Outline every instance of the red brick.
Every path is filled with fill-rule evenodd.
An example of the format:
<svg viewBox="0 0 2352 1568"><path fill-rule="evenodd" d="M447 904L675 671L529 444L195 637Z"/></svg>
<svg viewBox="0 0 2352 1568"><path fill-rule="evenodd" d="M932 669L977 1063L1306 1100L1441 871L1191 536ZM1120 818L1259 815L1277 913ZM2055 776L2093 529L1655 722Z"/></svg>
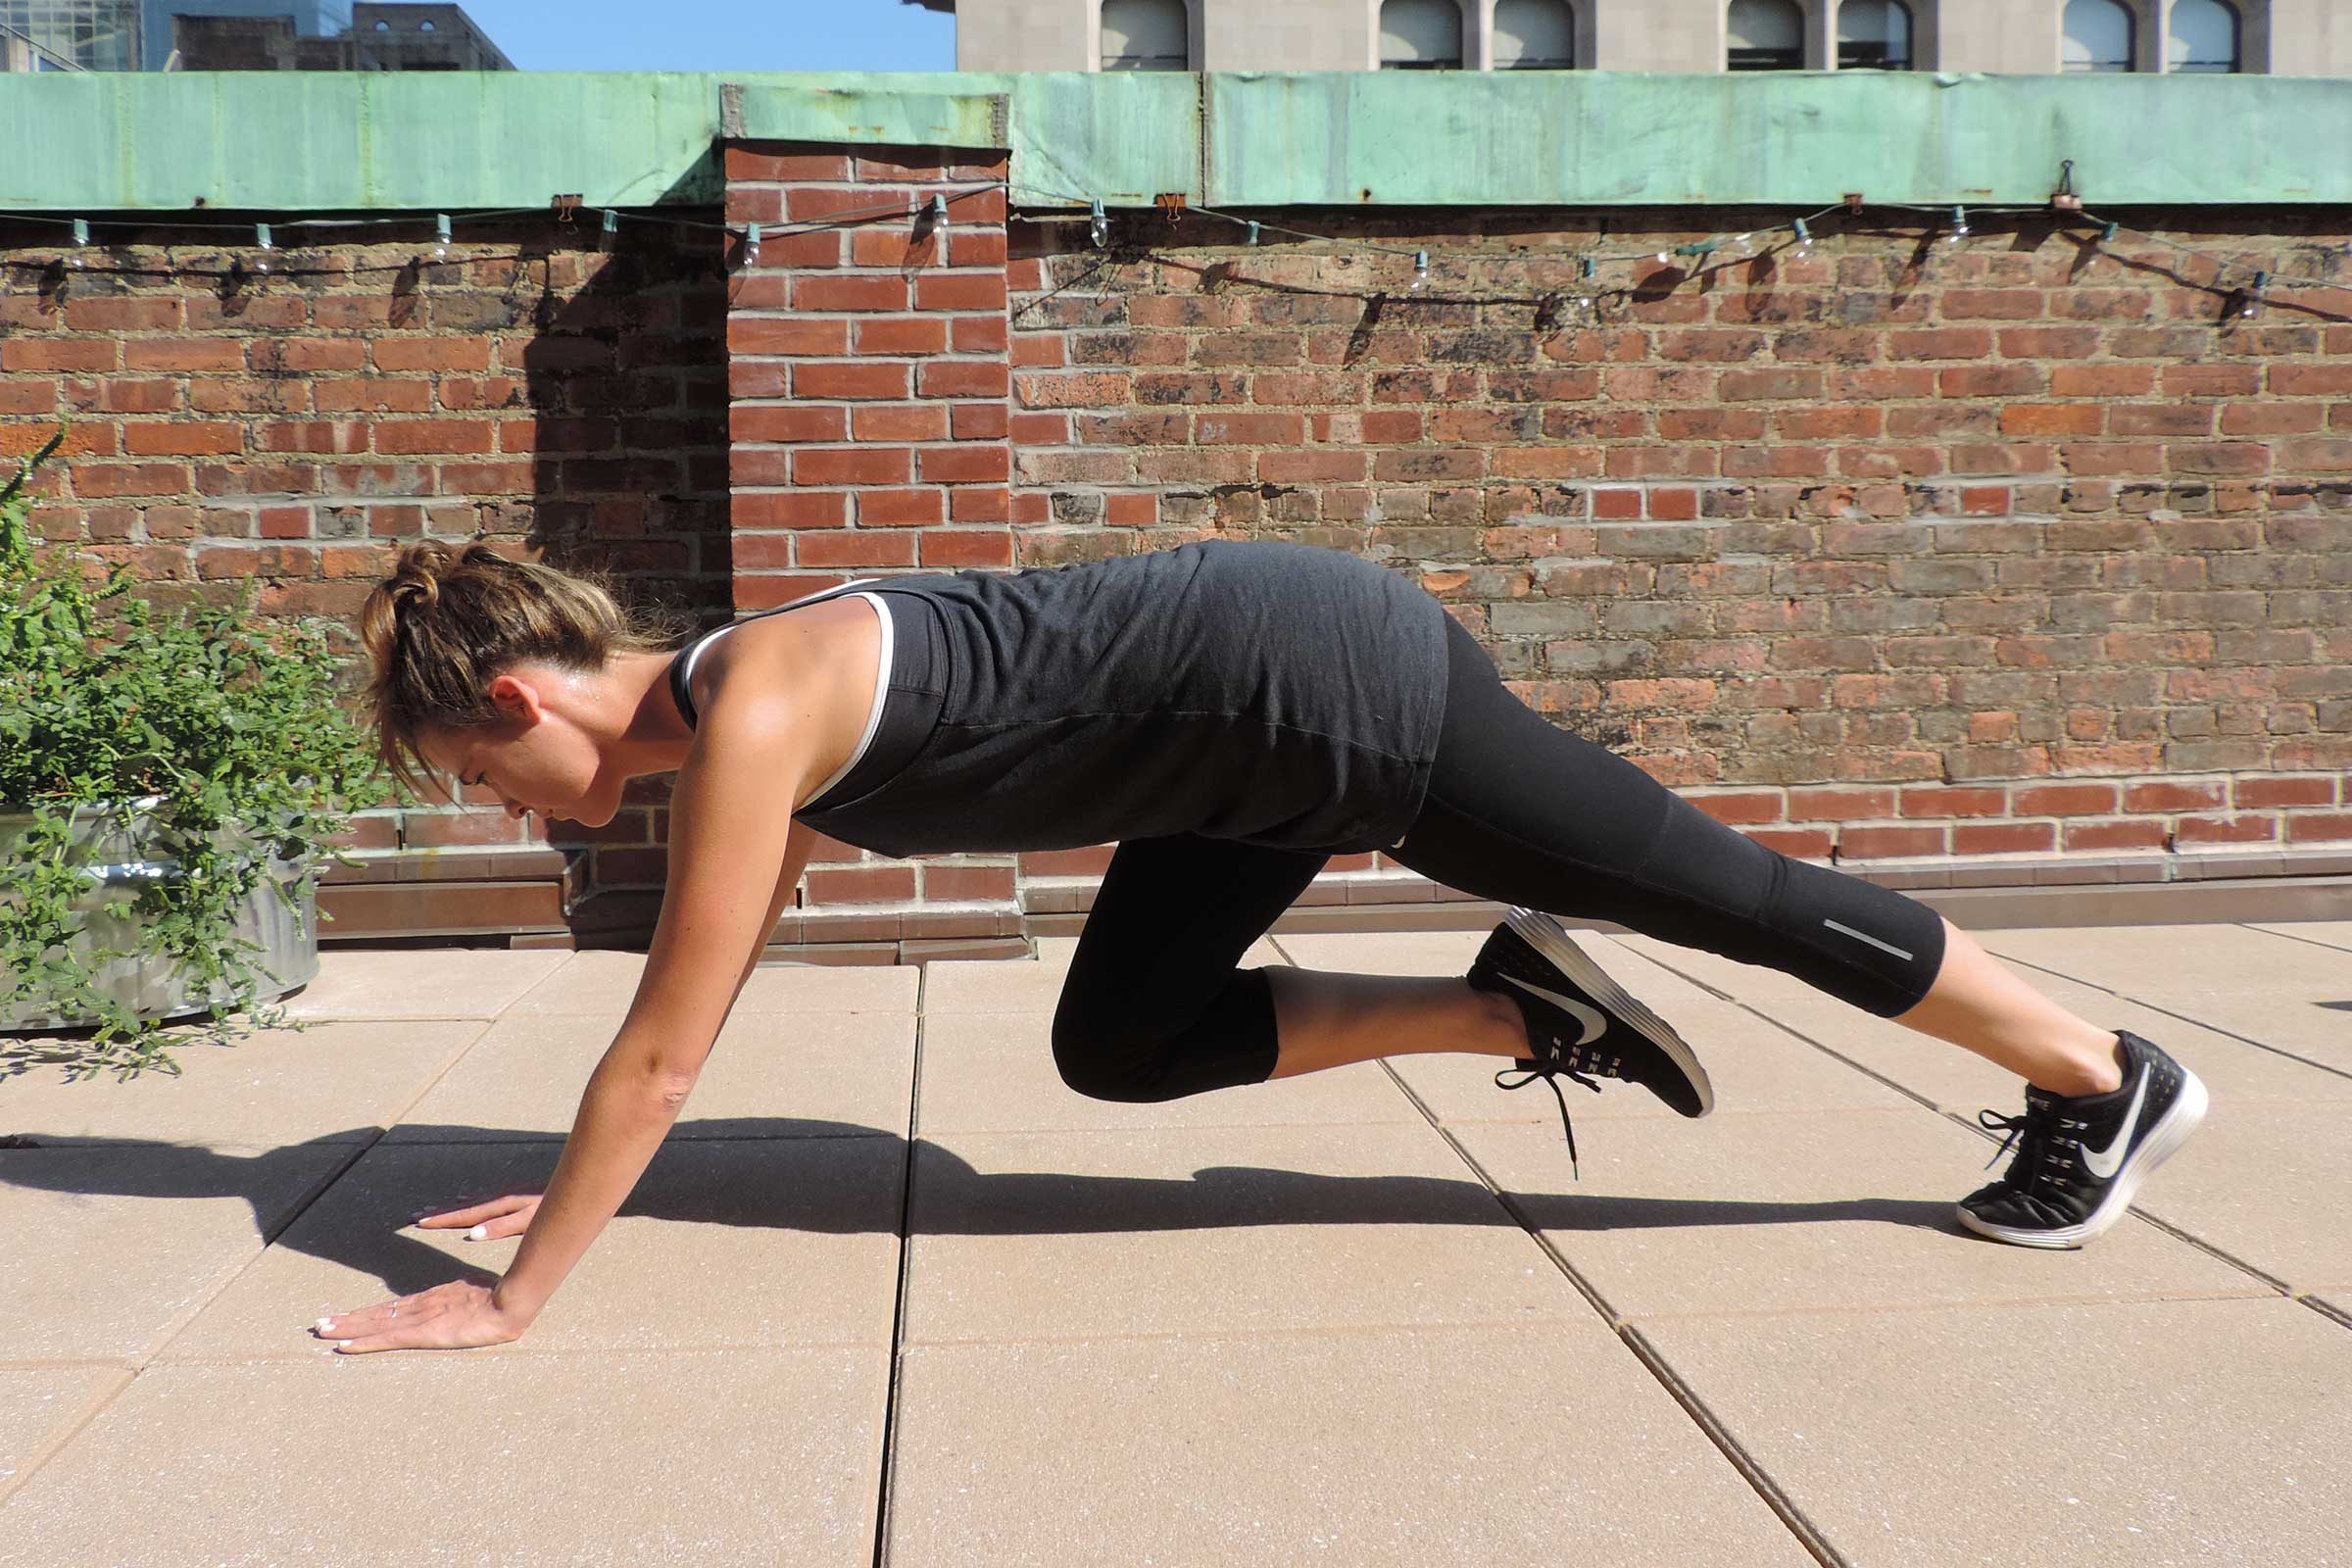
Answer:
<svg viewBox="0 0 2352 1568"><path fill-rule="evenodd" d="M862 531L835 530L797 536L798 564L818 567L856 567L913 566L916 563L916 533L907 532L871 533Z"/></svg>
<svg viewBox="0 0 2352 1568"><path fill-rule="evenodd" d="M1010 492L1005 486L958 485L948 492L949 522L957 524L1002 523L1010 520L1011 509Z"/></svg>
<svg viewBox="0 0 2352 1568"><path fill-rule="evenodd" d="M1013 866L956 866L927 864L922 867L923 896L927 901L950 902L1005 902L1015 898L1015 871Z"/></svg>
<svg viewBox="0 0 2352 1568"><path fill-rule="evenodd" d="M2167 781L2126 785L2124 793L2124 809L2131 812L2148 813L2218 808L2226 806L2227 785L2222 782L2181 782Z"/></svg>
<svg viewBox="0 0 2352 1568"><path fill-rule="evenodd" d="M1007 290L1003 272L927 272L916 274L913 302L917 310L974 312L1005 310L1007 302Z"/></svg>
<svg viewBox="0 0 2352 1568"><path fill-rule="evenodd" d="M2052 852L2056 847L2057 827L2050 823L1993 824L1954 824L1952 831L1952 854L1963 856Z"/></svg>
<svg viewBox="0 0 2352 1568"><path fill-rule="evenodd" d="M1839 834L1838 847L1839 859L1861 859L1901 857L1938 856L1946 853L1946 830L1940 827L1845 827Z"/></svg>
<svg viewBox="0 0 2352 1568"><path fill-rule="evenodd" d="M2240 777L2233 780L2234 806L2240 808L2264 807L2278 808L2335 805L2337 781L2331 778L2274 778Z"/></svg>
<svg viewBox="0 0 2352 1568"><path fill-rule="evenodd" d="M123 342L123 365L130 369L206 370L243 370L246 367L244 340L235 336L130 339Z"/></svg>
<svg viewBox="0 0 2352 1568"><path fill-rule="evenodd" d="M872 485L906 484L911 476L910 453L906 447L863 446L844 449L808 448L795 454L792 465L793 483L805 485Z"/></svg>
<svg viewBox="0 0 2352 1568"><path fill-rule="evenodd" d="M932 361L917 367L916 387L918 396L948 398L970 397L1006 397L1009 391L1009 372L1004 365L980 362Z"/></svg>
<svg viewBox="0 0 2352 1568"><path fill-rule="evenodd" d="M924 566L949 568L1009 566L1013 560L1011 534L1004 529L925 529L907 536L918 541L921 563Z"/></svg>
<svg viewBox="0 0 2352 1568"><path fill-rule="evenodd" d="M2161 820L2135 820L2112 823L2068 823L2065 828L2063 850L2068 853L2142 850L2153 851L2166 848L2167 831Z"/></svg>
<svg viewBox="0 0 2352 1568"><path fill-rule="evenodd" d="M244 427L233 423L181 422L168 423L128 423L123 428L125 453L132 456L189 456L232 454L244 450Z"/></svg>
<svg viewBox="0 0 2352 1568"><path fill-rule="evenodd" d="M731 316L727 327L727 343L730 354L816 357L845 355L850 349L851 323L845 320L800 319L751 316Z"/></svg>
<svg viewBox="0 0 2352 1568"><path fill-rule="evenodd" d="M881 219L893 211L910 212L916 193L906 187L880 187L860 184L847 188L800 187L786 191L786 212L789 220L796 222L853 214Z"/></svg>
<svg viewBox="0 0 2352 1568"><path fill-rule="evenodd" d="M792 380L794 395L802 398L905 401L908 396L908 366L894 364L844 363L840 364L806 364L795 366ZM935 363L922 367L925 373L943 367Z"/></svg>
<svg viewBox="0 0 2352 1568"><path fill-rule="evenodd" d="M101 371L115 369L120 362L120 345L113 339L24 338L0 341L0 371ZM151 368L133 364L132 368Z"/></svg>
<svg viewBox="0 0 2352 1568"><path fill-rule="evenodd" d="M855 351L863 355L924 356L945 352L948 338L948 322L939 318L914 318L860 320L855 323Z"/></svg>
<svg viewBox="0 0 2352 1568"><path fill-rule="evenodd" d="M924 449L916 454L918 476L924 483L1003 483L1010 477L1010 452L1007 446L966 444L953 447Z"/></svg>
<svg viewBox="0 0 2352 1568"><path fill-rule="evenodd" d="M934 404L914 404L902 407L861 407L851 411L852 438L862 441L935 441L948 439L950 432L950 407Z"/></svg>
<svg viewBox="0 0 2352 1568"><path fill-rule="evenodd" d="M2030 436L2098 435L2104 433L2106 411L2098 405L2078 404L2028 405L2012 404L2002 409L2000 427L2003 435Z"/></svg>
<svg viewBox="0 0 2352 1568"><path fill-rule="evenodd" d="M2274 843L2278 838L2278 818L2266 813L2245 813L2232 816L2181 816L2176 822L2176 838L2179 845Z"/></svg>
<svg viewBox="0 0 2352 1568"><path fill-rule="evenodd" d="M858 521L863 526L917 526L942 522L945 509L943 493L936 489L914 490L871 490L859 492L856 497Z"/></svg>
<svg viewBox="0 0 2352 1568"><path fill-rule="evenodd" d="M2118 809L2118 788L2115 784L2086 782L2017 787L2012 808L2021 816L2053 815L2087 815L2110 814Z"/></svg>
<svg viewBox="0 0 2352 1568"><path fill-rule="evenodd" d="M738 491L731 499L731 516L734 527L743 530L841 527L848 525L848 496L838 492L805 491L785 492Z"/></svg>
<svg viewBox="0 0 2352 1568"><path fill-rule="evenodd" d="M494 450L494 427L491 421L474 419L447 419L439 420L387 420L374 426L375 449L382 454L482 454Z"/></svg>
<svg viewBox="0 0 2352 1568"><path fill-rule="evenodd" d="M896 275L848 274L838 275L808 274L795 278L792 288L792 307L798 311L820 312L904 312L909 307L907 282Z"/></svg>
<svg viewBox="0 0 2352 1568"><path fill-rule="evenodd" d="M2309 813L2290 816L2285 819L2286 838L2289 843L2339 842L2352 839L2352 813Z"/></svg>
<svg viewBox="0 0 2352 1568"><path fill-rule="evenodd" d="M487 371L490 368L490 344L484 339L438 336L407 338L383 338L373 341L372 353L376 368L388 372L416 371Z"/></svg>
<svg viewBox="0 0 2352 1568"><path fill-rule="evenodd" d="M863 904L910 901L915 895L915 868L913 866L865 866L838 869L811 868L807 874L807 889L811 905Z"/></svg>
<svg viewBox="0 0 2352 1568"><path fill-rule="evenodd" d="M848 155L765 152L755 146L736 145L725 148L724 169L727 181L849 181L852 176L852 160Z"/></svg>
<svg viewBox="0 0 2352 1568"><path fill-rule="evenodd" d="M1894 815L1895 794L1888 789L1791 788L1786 813L1788 821L1852 821L1890 817Z"/></svg>
<svg viewBox="0 0 2352 1568"><path fill-rule="evenodd" d="M848 410L814 404L780 407L738 406L730 412L730 426L735 442L783 443L838 441L849 437Z"/></svg>

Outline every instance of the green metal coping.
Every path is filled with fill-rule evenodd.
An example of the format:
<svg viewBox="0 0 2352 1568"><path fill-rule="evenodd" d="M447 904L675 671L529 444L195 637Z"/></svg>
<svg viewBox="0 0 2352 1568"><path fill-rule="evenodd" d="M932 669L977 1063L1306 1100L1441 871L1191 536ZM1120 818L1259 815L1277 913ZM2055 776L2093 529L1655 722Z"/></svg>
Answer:
<svg viewBox="0 0 2352 1568"><path fill-rule="evenodd" d="M1826 205L1854 190L1878 204L2040 204L2069 157L2090 206L2346 203L2352 192L2352 79L2253 76L1972 76L1896 74L1674 74L1349 72L1294 74L0 74L0 211L128 212L220 208L251 212L458 211L543 206L557 193L579 193L590 207L715 206L722 194L721 140L1010 149L1014 201L1030 207L1138 206L1166 191L1207 207Z"/></svg>

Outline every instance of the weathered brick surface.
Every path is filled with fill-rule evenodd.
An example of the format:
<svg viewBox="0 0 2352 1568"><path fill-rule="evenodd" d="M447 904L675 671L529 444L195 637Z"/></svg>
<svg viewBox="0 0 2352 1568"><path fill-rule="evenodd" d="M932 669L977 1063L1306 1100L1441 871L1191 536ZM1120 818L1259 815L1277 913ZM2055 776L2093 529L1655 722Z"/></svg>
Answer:
<svg viewBox="0 0 2352 1568"><path fill-rule="evenodd" d="M258 287L168 272L171 265L218 270L230 254L141 234L109 257L140 270L55 283L44 230L0 229L0 454L27 451L61 414L77 421L38 515L46 534L135 563L159 596L214 595L258 576L268 609L349 614L401 540L484 534L564 563L600 564L707 619L773 605L855 574L1059 564L1222 533L1327 544L1410 574L1479 635L1520 696L1776 850L1820 858L2326 851L2352 838L2352 334L2338 295L2239 319L2164 248L2090 250L2043 225L1983 219L1966 246L1916 246L1900 224L1818 225L1814 252L1708 267L1608 266L1588 307L1576 254L1664 247L1758 218L1723 212L1590 214L1576 229L1453 213L1289 215L1333 242L1245 247L1227 223L1121 214L1105 251L1078 224L1007 220L999 159L931 150L731 146L727 220L769 224L758 267L722 272L715 234L631 225L612 258L539 221L460 245L473 260L416 270L430 232L293 253ZM808 906L860 904L886 924L1099 875L1105 850L893 863L826 845ZM2250 267L2337 276L2346 236L2298 214L2149 215L2161 231ZM666 849L665 782L649 780L609 829L563 833L608 889L658 882ZM368 846L514 843L502 818L411 812L362 824ZM1408 290L1409 258L1368 252L1409 230L1433 252L1431 286ZM954 196L944 233L909 210Z"/></svg>

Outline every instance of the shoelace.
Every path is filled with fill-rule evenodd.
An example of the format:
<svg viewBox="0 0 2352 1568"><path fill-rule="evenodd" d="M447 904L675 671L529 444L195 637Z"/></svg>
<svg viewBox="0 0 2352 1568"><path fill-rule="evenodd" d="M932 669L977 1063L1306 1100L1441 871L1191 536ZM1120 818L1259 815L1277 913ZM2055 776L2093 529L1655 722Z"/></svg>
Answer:
<svg viewBox="0 0 2352 1568"><path fill-rule="evenodd" d="M1497 1088L1514 1091L1542 1078L1551 1087L1561 1110L1574 1179L1582 1181L1572 1124L1567 1111L1564 1097L1557 1087L1555 1075L1562 1073L1594 1093L1602 1091L1597 1080L1577 1069L1580 1055L1576 1048L1570 1048L1565 1055L1529 1069L1515 1068L1498 1071L1494 1079ZM1524 1076L1514 1083L1504 1083L1504 1078L1513 1072L1524 1072Z"/></svg>
<svg viewBox="0 0 2352 1568"><path fill-rule="evenodd" d="M2027 1194L2043 1183L2062 1189L2070 1185L2064 1177L2051 1175L2044 1167L2069 1163L2061 1152L2079 1148L2080 1139L2064 1136L2063 1128L2083 1129L2088 1124L2063 1117L2055 1105L2037 1107L2030 1102L2025 1113L2007 1117L1983 1108L1976 1114L1980 1127L2007 1135L1987 1162L1987 1170L2015 1146L2020 1150L2020 1160L2003 1179ZM2053 1123L2060 1132L2053 1138ZM2026 1171L2023 1179L2019 1179L2019 1169Z"/></svg>

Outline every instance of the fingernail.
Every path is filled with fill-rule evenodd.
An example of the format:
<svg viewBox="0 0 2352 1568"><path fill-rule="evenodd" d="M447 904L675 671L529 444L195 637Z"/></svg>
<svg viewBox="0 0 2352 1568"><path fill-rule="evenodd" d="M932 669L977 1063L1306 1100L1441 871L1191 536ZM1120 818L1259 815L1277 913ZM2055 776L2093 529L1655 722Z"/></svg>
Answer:
<svg viewBox="0 0 2352 1568"><path fill-rule="evenodd" d="M316 1320L315 1328L320 1332L325 1332L331 1329L333 1320L329 1317L322 1316Z"/></svg>
<svg viewBox="0 0 2352 1568"><path fill-rule="evenodd" d="M467 1233L467 1239L475 1241L487 1239L486 1225L477 1225Z"/></svg>

